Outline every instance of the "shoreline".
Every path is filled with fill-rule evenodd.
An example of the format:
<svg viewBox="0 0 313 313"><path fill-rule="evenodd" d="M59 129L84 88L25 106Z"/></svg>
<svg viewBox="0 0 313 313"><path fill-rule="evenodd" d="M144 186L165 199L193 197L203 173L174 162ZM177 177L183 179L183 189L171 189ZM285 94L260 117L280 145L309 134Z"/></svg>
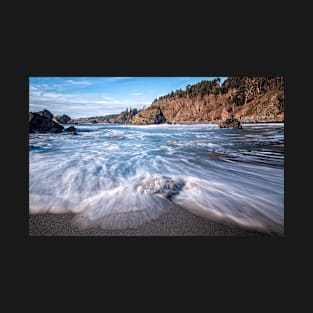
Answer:
<svg viewBox="0 0 313 313"><path fill-rule="evenodd" d="M254 230L245 229L238 226L225 224L197 216L185 210L175 208L170 211L162 215L157 219L153 220L135 228L121 229L102 229L98 227L93 228L81 229L74 225L72 221L75 214L29 214L29 236L110 236L160 236L164 237L169 236L183 236L230 237L275 237L284 235L270 234L261 232Z"/></svg>
<svg viewBox="0 0 313 313"><path fill-rule="evenodd" d="M61 124L64 125L74 125L85 124L92 125L103 124L122 125L144 126L151 125L195 125L200 124L198 125L205 124L218 124L222 121L221 120L217 120L217 121L194 122L189 122L171 123L167 122L163 123L145 124L122 123L117 123L99 122L95 123L87 122L77 123L73 123ZM284 124L284 121L247 121L249 120L244 121L240 120L241 124Z"/></svg>

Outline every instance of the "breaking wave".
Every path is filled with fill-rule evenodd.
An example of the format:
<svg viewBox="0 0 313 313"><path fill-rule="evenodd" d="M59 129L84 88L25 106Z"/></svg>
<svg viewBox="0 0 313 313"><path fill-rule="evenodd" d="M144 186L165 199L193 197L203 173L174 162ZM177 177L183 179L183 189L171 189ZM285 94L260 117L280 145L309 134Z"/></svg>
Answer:
<svg viewBox="0 0 313 313"><path fill-rule="evenodd" d="M242 130L218 129L216 125L167 125L139 126L117 125L82 125L76 125L80 136L68 136L61 134L30 134L29 163L29 199L30 213L75 213L75 222L81 227L99 226L109 229L135 227L157 218L175 206L200 216L267 232L283 233L284 223L283 189L284 181L284 124L246 125Z"/></svg>

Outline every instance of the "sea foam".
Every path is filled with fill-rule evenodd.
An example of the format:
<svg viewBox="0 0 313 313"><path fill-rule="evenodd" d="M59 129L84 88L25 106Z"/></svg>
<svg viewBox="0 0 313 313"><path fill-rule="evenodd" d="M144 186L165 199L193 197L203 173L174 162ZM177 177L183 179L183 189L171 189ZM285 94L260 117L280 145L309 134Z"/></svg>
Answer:
<svg viewBox="0 0 313 313"><path fill-rule="evenodd" d="M75 222L81 227L98 226L109 229L135 227L155 219L171 210L172 206L177 206L199 216L263 231L282 233L284 228L283 186L284 182L284 143L283 125L248 125L241 130L218 129L216 125L155 125L151 126L103 125L77 125L79 136L66 136L62 134L30 134L29 171L29 205L31 214L44 213L75 213Z"/></svg>

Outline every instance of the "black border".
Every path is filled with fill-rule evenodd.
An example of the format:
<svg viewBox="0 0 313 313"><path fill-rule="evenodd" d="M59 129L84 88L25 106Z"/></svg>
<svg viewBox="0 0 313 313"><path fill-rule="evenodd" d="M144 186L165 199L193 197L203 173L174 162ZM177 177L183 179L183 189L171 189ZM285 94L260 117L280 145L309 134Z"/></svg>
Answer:
<svg viewBox="0 0 313 313"><path fill-rule="evenodd" d="M208 26L198 33L197 27L187 32L185 26L177 32L167 32L165 28L159 31L154 30L149 36L141 35L137 39L138 33L125 32L123 37L120 31L113 35L103 33L101 38L95 37L82 41L77 34L70 39L54 40L51 44L48 40L35 44L35 40L28 42L23 52L13 54L14 64L11 71L12 82L7 90L10 95L10 108L18 126L15 131L14 146L9 156L14 165L9 170L13 192L10 196L10 204L13 214L14 225L9 234L18 244L16 248L31 257L33 261L39 259L51 265L61 257L69 261L82 258L89 260L105 261L105 256L118 254L120 259L139 256L149 260L175 257L178 260L203 260L213 262L219 269L226 268L231 263L233 268L245 268L254 271L258 268L267 267L279 268L291 254L287 247L294 247L292 240L296 232L294 223L297 219L295 209L299 206L291 196L290 181L295 170L290 163L295 161L296 152L292 152L292 132L289 125L293 116L297 116L294 103L299 101L293 90L297 83L292 73L293 67L285 45L275 31L271 34L271 29L265 28L261 30L262 38L246 42L242 32L246 23L229 25L222 28L223 40L216 40L217 34L208 30ZM28 201L28 126L27 122L28 108L28 76L229 76L231 75L284 76L285 80L286 110L285 135L286 139L285 208L285 236L281 238L226 238L218 237L184 238L121 238L53 237L37 238L28 236L28 210L25 206ZM215 23L205 20L200 26ZM194 22L189 20L188 25Z"/></svg>

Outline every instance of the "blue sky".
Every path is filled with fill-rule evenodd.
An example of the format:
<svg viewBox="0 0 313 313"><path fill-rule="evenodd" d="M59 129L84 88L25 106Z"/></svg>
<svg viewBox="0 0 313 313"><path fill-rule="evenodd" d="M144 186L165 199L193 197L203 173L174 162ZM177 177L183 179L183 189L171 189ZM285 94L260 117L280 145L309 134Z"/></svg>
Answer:
<svg viewBox="0 0 313 313"><path fill-rule="evenodd" d="M34 112L47 109L55 115L66 114L73 118L93 116L100 116L122 112L126 107L139 108L150 105L154 99L160 96L179 89L184 89L186 85L196 83L202 80L211 80L216 77L29 77L29 111ZM227 77L220 77L222 82Z"/></svg>

